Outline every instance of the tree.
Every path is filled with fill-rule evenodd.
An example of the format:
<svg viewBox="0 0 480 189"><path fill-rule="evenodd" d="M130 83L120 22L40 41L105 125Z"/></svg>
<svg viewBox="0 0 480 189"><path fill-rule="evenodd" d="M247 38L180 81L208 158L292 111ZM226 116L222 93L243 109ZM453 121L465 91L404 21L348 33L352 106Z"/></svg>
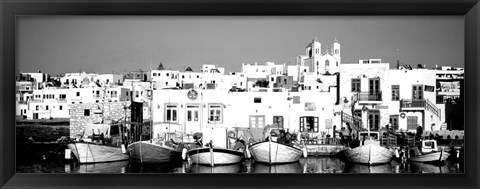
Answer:
<svg viewBox="0 0 480 189"><path fill-rule="evenodd" d="M269 81L265 80L261 79L263 80L258 80L255 82L255 86L261 87L263 88L267 88L269 84Z"/></svg>

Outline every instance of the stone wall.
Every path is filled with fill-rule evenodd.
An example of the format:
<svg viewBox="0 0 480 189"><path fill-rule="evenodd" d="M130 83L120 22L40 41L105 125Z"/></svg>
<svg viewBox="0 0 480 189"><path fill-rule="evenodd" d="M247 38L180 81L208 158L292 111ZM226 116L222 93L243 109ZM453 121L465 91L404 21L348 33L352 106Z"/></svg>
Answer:
<svg viewBox="0 0 480 189"><path fill-rule="evenodd" d="M130 121L131 112L129 108L125 110L124 108L130 106L129 100L124 102L114 102L96 103L74 104L69 104L70 110L70 137L77 138L82 135L87 124L96 123L108 123L113 120L116 121L125 121L125 114L126 116L126 121ZM85 110L89 110L89 115L85 115Z"/></svg>

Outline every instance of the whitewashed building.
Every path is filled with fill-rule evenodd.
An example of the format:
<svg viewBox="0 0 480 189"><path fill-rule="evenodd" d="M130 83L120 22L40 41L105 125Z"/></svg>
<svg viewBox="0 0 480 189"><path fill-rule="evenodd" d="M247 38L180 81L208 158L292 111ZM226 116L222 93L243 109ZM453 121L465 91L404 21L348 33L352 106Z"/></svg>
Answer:
<svg viewBox="0 0 480 189"><path fill-rule="evenodd" d="M308 44L305 50L305 55L299 55L297 58L297 64L303 66L307 66L311 69L308 71L318 74L330 73L332 74L338 72L340 67L341 62L341 58L340 45L336 39L330 48L325 48L325 51L322 51L322 44L318 41L316 37L312 42Z"/></svg>

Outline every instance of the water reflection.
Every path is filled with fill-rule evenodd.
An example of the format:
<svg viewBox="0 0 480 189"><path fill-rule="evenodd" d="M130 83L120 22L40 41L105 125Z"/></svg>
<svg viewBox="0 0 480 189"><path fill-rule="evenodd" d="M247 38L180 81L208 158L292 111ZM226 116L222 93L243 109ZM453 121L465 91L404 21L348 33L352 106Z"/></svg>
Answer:
<svg viewBox="0 0 480 189"><path fill-rule="evenodd" d="M253 165L250 173L301 173L304 171L300 162L295 162L293 163L285 164L271 165L259 163L254 163Z"/></svg>
<svg viewBox="0 0 480 189"><path fill-rule="evenodd" d="M17 173L113 173L209 173L251 173L255 174L274 173L316 173L320 174L325 173L438 173L442 174L449 173L464 173L463 163L453 162L447 161L443 166L414 162L402 163L394 161L387 164L371 166L346 163L335 157L309 157L303 158L298 162L286 164L272 165L257 163L253 160L247 160L242 163L230 165L218 166L213 167L195 164L190 164L186 162L155 164L131 164L127 161L93 164L80 164L60 159L46 159L17 161Z"/></svg>
<svg viewBox="0 0 480 189"><path fill-rule="evenodd" d="M374 165L368 166L370 165L354 164L347 164L345 171L347 173L393 173L397 172L395 171L397 166L393 163L387 163L389 164Z"/></svg>
<svg viewBox="0 0 480 189"><path fill-rule="evenodd" d="M302 172L305 173L343 173L345 169L345 163L339 159L334 157L330 157L326 156L327 157L308 157L299 161L303 164L303 168Z"/></svg>
<svg viewBox="0 0 480 189"><path fill-rule="evenodd" d="M126 173L129 163L128 161L121 161L117 162L106 163L88 164L67 164L65 165L66 171L67 173L67 166L71 171L69 172L80 173Z"/></svg>
<svg viewBox="0 0 480 189"><path fill-rule="evenodd" d="M230 165L224 165L212 166L214 167L204 165L194 164L190 165L189 173L242 173L242 168L244 165L240 163L236 164Z"/></svg>
<svg viewBox="0 0 480 189"><path fill-rule="evenodd" d="M450 171L447 166L442 166L430 164L415 162L410 162L410 168L411 172L416 173L450 173Z"/></svg>

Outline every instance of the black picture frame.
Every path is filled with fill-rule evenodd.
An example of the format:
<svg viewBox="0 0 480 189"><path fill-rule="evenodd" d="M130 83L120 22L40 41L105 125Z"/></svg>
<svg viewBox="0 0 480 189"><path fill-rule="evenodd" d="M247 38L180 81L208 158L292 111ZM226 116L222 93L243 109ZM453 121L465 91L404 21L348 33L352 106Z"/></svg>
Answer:
<svg viewBox="0 0 480 189"><path fill-rule="evenodd" d="M480 6L477 0L311 0L171 0L108 0L102 1L80 0L1 0L0 6L1 18L1 38L0 45L1 67L0 124L0 188L112 188L116 187L129 188L320 188L479 188L479 132L478 128L480 116L478 109L479 103L479 58L479 44ZM195 175L191 174L31 174L15 174L15 99L15 17L22 15L280 15L294 16L299 15L458 15L464 15L465 21L465 125L466 161L465 174L403 174L399 175L385 174L304 174L300 175L284 174L242 174L238 175L222 174Z"/></svg>

